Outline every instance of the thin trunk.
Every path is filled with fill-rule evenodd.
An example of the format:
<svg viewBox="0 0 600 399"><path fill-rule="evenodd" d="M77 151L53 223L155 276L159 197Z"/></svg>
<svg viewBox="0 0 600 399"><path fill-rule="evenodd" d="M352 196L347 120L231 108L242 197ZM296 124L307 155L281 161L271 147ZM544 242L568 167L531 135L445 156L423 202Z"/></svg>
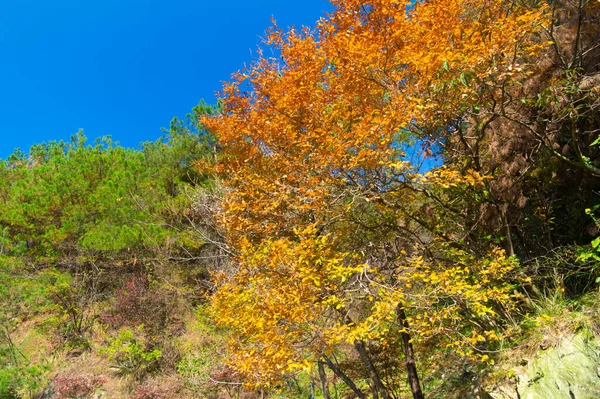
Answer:
<svg viewBox="0 0 600 399"><path fill-rule="evenodd" d="M366 399L366 396L342 370L335 364L325 355L323 354L323 358L328 366L337 376L341 378L348 387L356 394L359 399Z"/></svg>
<svg viewBox="0 0 600 399"><path fill-rule="evenodd" d="M324 366L322 361L318 361L318 371L319 375L324 399L331 399L330 391L329 391L326 373L325 372Z"/></svg>
<svg viewBox="0 0 600 399"><path fill-rule="evenodd" d="M379 399L379 397L377 389L373 384L372 389L372 398L375 399Z"/></svg>
<svg viewBox="0 0 600 399"><path fill-rule="evenodd" d="M409 327L404 309L399 305L396 309L396 313L402 328L401 337L403 342L408 378L408 382L414 399L424 399L417 371L413 348L408 331Z"/></svg>
<svg viewBox="0 0 600 399"><path fill-rule="evenodd" d="M583 22L583 12L584 2L583 0L579 0L578 8L577 23L577 27L572 60L569 66L569 69L573 69L577 64L577 58L580 57L579 47L581 35L581 30ZM581 58L578 66L581 66Z"/></svg>
<svg viewBox="0 0 600 399"><path fill-rule="evenodd" d="M357 341L353 344L358 352L362 362L365 367L374 386L374 393L378 392L380 393L383 399L391 399L376 370L366 350L366 347L363 341ZM374 399L377 399L377 395L374 394Z"/></svg>
<svg viewBox="0 0 600 399"><path fill-rule="evenodd" d="M507 248L506 249L508 253L509 256L513 256L515 255L513 243L512 236L509 223L508 218L506 214L506 210L504 205L500 205L501 215L501 219L505 229L506 237L506 244Z"/></svg>

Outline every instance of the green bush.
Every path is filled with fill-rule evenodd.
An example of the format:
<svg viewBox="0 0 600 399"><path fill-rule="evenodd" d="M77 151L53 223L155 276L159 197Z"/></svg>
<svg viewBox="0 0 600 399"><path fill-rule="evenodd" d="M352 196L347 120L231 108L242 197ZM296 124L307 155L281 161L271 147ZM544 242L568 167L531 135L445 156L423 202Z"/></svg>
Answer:
<svg viewBox="0 0 600 399"><path fill-rule="evenodd" d="M40 389L44 380L43 376L47 370L46 367L38 365L22 365L20 366L7 366L0 367L0 399L15 399L23 397L22 392L32 392Z"/></svg>
<svg viewBox="0 0 600 399"><path fill-rule="evenodd" d="M141 337L143 330L143 325L134 330L127 328L121 329L116 337L109 339L107 346L100 349L100 353L106 355L116 369L123 375L132 375L135 377L141 377L146 373L153 370L156 366L158 360L162 357L162 352L158 349L149 349Z"/></svg>

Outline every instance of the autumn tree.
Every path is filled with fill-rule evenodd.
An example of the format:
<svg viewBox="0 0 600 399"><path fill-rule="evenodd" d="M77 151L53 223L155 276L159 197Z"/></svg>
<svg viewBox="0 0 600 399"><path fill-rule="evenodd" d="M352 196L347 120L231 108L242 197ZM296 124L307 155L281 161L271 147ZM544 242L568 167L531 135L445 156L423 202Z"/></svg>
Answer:
<svg viewBox="0 0 600 399"><path fill-rule="evenodd" d="M493 180L486 169L455 161L450 145L464 138L464 126L480 126L490 122L476 111L494 100L496 86L516 84L531 74L534 59L547 45L538 33L548 24L547 9L542 3L493 1L487 2L444 0L411 3L334 0L335 11L310 30L284 32L274 26L266 40L279 55L276 59L260 55L254 64L225 86L222 93L223 115L202 120L224 146L220 168L229 189L220 216L231 246L237 251L238 273L219 276L220 287L214 299L215 319L232 330L231 350L234 368L247 375L250 384L268 384L316 364L325 364L361 399L367 387L374 397L394 398L403 387L387 370L398 370L384 354L402 348L409 385L415 399L424 397L417 370L418 355L436 347L450 355L492 362L486 351L504 338L506 321L515 305L514 284L519 279L511 245L506 246L508 254L489 241L470 246L470 235L478 228L471 203L486 195ZM343 353L359 362L365 380L354 382L333 355ZM406 154L421 149L425 158L413 162ZM434 155L450 161L441 167Z"/></svg>

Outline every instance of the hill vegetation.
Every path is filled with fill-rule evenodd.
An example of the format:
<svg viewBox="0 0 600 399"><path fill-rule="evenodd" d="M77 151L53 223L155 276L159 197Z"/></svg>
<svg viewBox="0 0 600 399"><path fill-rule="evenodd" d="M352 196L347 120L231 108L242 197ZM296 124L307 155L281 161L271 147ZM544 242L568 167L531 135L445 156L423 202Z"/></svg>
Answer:
<svg viewBox="0 0 600 399"><path fill-rule="evenodd" d="M577 335L573 342L596 342L599 330L600 237L600 4L596 1L506 1L438 0L415 2L333 0L335 10L312 29L283 31L274 26L265 41L277 58L259 53L255 62L224 86L217 106L198 105L184 121L174 119L163 140L142 144L139 150L124 149L106 137L89 146L82 132L67 142L36 144L27 154L17 151L0 165L0 304L0 397L57 397L208 398L508 398L507 384L517 392L549 385L531 369L526 383L515 374L519 366L547 363L531 360L548 347L564 352L563 340ZM564 381L571 396L599 388L587 379L584 387Z"/></svg>

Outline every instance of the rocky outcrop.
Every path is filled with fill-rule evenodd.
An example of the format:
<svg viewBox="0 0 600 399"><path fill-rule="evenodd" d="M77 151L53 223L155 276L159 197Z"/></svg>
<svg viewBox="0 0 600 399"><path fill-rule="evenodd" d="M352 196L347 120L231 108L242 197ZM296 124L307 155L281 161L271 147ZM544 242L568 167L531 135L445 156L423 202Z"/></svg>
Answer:
<svg viewBox="0 0 600 399"><path fill-rule="evenodd" d="M518 369L511 371L509 380L488 390L489 397L499 399L600 399L600 340L582 334L576 334L562 340L554 347L548 348L540 352Z"/></svg>

